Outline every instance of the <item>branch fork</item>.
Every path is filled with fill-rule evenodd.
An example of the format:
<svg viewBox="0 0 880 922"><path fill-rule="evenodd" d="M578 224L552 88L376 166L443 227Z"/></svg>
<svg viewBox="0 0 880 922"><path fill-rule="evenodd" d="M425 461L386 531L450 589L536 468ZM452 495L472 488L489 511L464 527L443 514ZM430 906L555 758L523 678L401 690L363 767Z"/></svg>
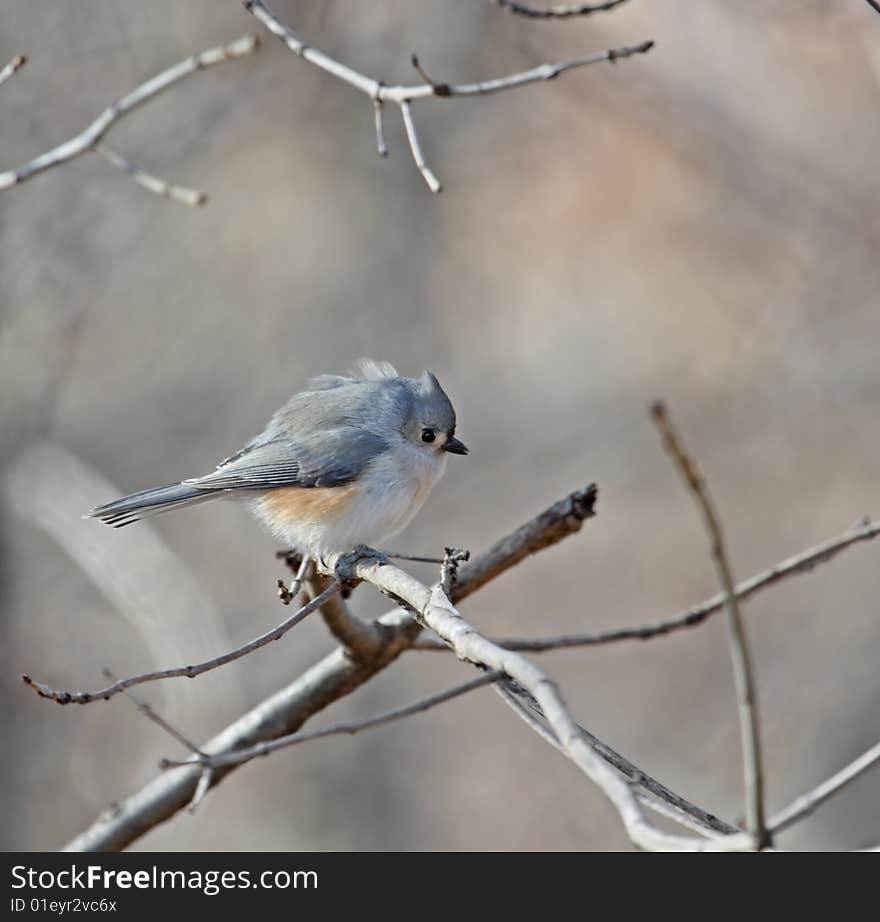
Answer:
<svg viewBox="0 0 880 922"><path fill-rule="evenodd" d="M442 191L442 185L426 161L411 110L412 103L430 98L454 98L483 96L554 78L564 72L602 62L611 62L648 52L653 46L653 41L607 50L556 64L547 64L499 78L468 84L439 83L428 77L415 54L411 55L411 63L424 82L416 85L389 85L352 68L306 42L291 28L283 24L262 0L242 0L245 9L253 15L294 54L365 94L373 103L377 151L381 157L388 153L384 129L384 104L389 103L399 106L413 160L430 191L436 194ZM521 4L506 4L511 12L528 15ZM609 9L623 1L616 0L602 8ZM592 11L584 8L576 16ZM561 14L555 18L567 18Z"/></svg>

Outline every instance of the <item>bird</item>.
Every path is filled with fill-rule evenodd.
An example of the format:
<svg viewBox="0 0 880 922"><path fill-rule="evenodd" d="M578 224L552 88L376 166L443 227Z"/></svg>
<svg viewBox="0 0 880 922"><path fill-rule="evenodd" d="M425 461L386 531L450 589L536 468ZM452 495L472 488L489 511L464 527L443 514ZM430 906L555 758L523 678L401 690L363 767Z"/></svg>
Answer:
<svg viewBox="0 0 880 922"><path fill-rule="evenodd" d="M448 454L468 455L467 446L456 437L456 412L434 373L425 370L418 378L402 377L389 362L361 358L347 374L323 374L313 378L273 415L262 432L206 475L137 492L94 508L85 515L117 528L168 511L224 497L242 500L275 537L297 553L302 562L298 581L308 563L377 546L406 528L446 470Z"/></svg>

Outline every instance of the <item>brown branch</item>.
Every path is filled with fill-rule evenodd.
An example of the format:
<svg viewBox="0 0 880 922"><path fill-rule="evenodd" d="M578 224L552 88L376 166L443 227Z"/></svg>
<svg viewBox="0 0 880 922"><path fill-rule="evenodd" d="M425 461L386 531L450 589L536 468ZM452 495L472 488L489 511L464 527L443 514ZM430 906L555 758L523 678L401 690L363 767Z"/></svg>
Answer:
<svg viewBox="0 0 880 922"><path fill-rule="evenodd" d="M113 166L128 175L143 187L154 193L188 205L200 205L206 200L203 193L170 184L144 171L102 143L104 139L115 123L181 80L204 69L248 55L259 47L258 36L246 35L228 44L209 49L186 59L145 82L104 110L89 126L76 136L15 169L0 172L0 190L10 188L54 167L61 165L89 152L98 152Z"/></svg>
<svg viewBox="0 0 880 922"><path fill-rule="evenodd" d="M393 103L400 108L414 161L430 190L435 193L441 192L441 184L426 162L416 131L410 108L411 102L431 98L453 98L482 96L552 79L567 71L603 62L610 62L648 52L653 46L653 40L630 46L605 50L579 58L554 64L547 64L492 80L466 84L437 83L429 80L417 85L387 85L346 65L306 42L295 32L281 22L262 0L243 0L244 7L251 13L294 54L368 96L375 105L377 144L380 155L387 153L382 122L382 104Z"/></svg>
<svg viewBox="0 0 880 922"><path fill-rule="evenodd" d="M370 662L356 662L338 647L291 683L241 717L200 748L207 754L218 755L295 732L312 716L366 683L408 649L422 629L403 610L393 610L378 620L384 644ZM197 764L171 773L162 773L139 791L115 804L65 847L70 851L103 851L120 850L191 803L203 773ZM530 555L578 532L586 519L594 516L595 485L568 495L460 570L453 595L461 600ZM230 766L214 770L209 786L217 785L235 767Z"/></svg>
<svg viewBox="0 0 880 922"><path fill-rule="evenodd" d="M232 662L280 638L306 617L321 606L332 594L339 591L339 582L334 582L321 594L302 607L279 625L245 644L219 656L194 665L190 665L149 672L122 679L104 688L93 691L81 692L62 691L56 690L26 675L21 676L23 682L41 697L55 701L60 704L86 704L101 699L106 700L130 687L148 682L177 677L192 678Z"/></svg>
<svg viewBox="0 0 880 922"><path fill-rule="evenodd" d="M595 13L609 11L628 1L626 0L605 0L605 2L568 5L557 5L546 8L537 8L511 0L491 0L494 4L507 12L524 18L550 20L563 20L576 17L584 17Z"/></svg>
<svg viewBox="0 0 880 922"><path fill-rule="evenodd" d="M493 638L493 642L507 649L533 653L634 640L649 640L698 625L723 609L725 597L722 593L670 617L652 624L609 629L599 631L530 638L517 637ZM742 601L794 575L810 572L816 567L831 560L844 550L859 542L872 540L880 534L880 520L863 519L847 532L797 554L738 584L735 589L736 599ZM430 638L420 638L412 647L417 650L449 652L448 645Z"/></svg>
<svg viewBox="0 0 880 922"><path fill-rule="evenodd" d="M710 550L723 591L736 689L745 775L746 824L750 834L754 836L756 847L760 849L772 844L765 823L762 761L757 698L746 633L739 608L735 585L726 549L720 520L709 496L707 488L694 460L687 454L663 404L657 401L651 408L652 416L662 438L664 446L672 458L695 501L702 516L710 541Z"/></svg>

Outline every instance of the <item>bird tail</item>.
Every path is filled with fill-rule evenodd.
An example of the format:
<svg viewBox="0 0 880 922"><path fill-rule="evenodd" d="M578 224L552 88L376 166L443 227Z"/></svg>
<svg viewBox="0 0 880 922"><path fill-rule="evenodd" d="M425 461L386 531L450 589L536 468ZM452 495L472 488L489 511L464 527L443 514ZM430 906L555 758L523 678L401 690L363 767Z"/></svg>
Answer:
<svg viewBox="0 0 880 922"><path fill-rule="evenodd" d="M178 483L137 492L112 502L97 507L86 513L85 518L97 518L109 525L119 527L174 509L196 504L217 496L215 491L199 489L189 484Z"/></svg>

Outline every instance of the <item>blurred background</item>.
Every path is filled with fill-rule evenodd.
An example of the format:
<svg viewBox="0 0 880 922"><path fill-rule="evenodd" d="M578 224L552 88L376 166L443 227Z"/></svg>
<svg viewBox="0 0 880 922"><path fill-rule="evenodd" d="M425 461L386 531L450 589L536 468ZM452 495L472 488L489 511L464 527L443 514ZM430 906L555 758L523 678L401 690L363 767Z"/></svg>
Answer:
<svg viewBox="0 0 880 922"><path fill-rule="evenodd" d="M599 483L598 516L577 536L520 566L466 602L465 614L488 633L538 635L651 622L717 591L701 523L645 413L651 399L663 397L707 476L723 517L735 572L741 579L878 511L880 279L880 18L861 0L632 1L613 13L560 23L522 21L485 2L273 2L273 9L310 42L385 82L412 82L412 50L435 80L474 81L653 37L650 55L570 73L553 82L477 100L429 100L413 108L425 151L446 190L433 198L413 165L396 108L388 110L389 159L376 157L370 102L268 40L257 55L193 76L113 128L112 144L151 172L210 193L203 210L155 198L91 154L0 195L0 619L2 848L54 850L156 774L158 759L181 750L124 699L62 709L31 694L18 681L24 671L65 689L100 686L105 665L120 675L207 658L281 621L273 540L235 504L209 504L116 532L78 516L91 506L130 491L203 473L261 429L267 417L314 373L343 370L362 354L392 361L405 374L433 369L455 402L469 458L452 458L446 477L397 546L426 555L450 544L478 551L574 488ZM136 849L629 849L615 812L588 782L484 689L417 718L355 737L323 740L247 766L210 794L195 815L182 814L140 839ZM863 546L746 604L759 686L771 813L852 759L880 737L878 547ZM25 52L29 65L0 90L0 167L14 167L79 132L112 100L185 56L261 28L236 2L7 2L0 37L0 60ZM544 654L581 723L668 785L730 821L741 815L742 785L735 703L723 619L656 642ZM141 694L192 738L205 740L332 648L316 616L271 647L196 681L148 685ZM787 848L858 848L880 839L880 773L875 770L779 840ZM370 715L469 677L470 671L444 654L413 654L311 723ZM379 614L388 604L364 587L353 598L360 613Z"/></svg>

